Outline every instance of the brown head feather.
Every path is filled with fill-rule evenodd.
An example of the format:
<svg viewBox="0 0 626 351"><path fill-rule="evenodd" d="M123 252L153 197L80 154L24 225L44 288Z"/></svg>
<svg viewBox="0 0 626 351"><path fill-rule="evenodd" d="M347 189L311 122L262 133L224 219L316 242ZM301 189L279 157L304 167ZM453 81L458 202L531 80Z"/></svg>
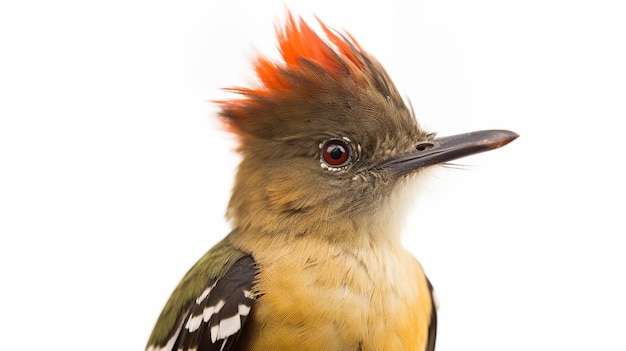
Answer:
<svg viewBox="0 0 626 351"><path fill-rule="evenodd" d="M373 226L395 231L395 216L375 216L392 208L391 193L400 179L377 167L394 156L415 150L415 143L431 137L419 127L410 108L406 105L382 66L349 35L337 33L320 22L321 29L318 34L300 18L295 18L288 13L285 25L277 28L279 61L261 57L253 61L258 81L256 86L230 89L240 95L236 99L221 101L220 116L240 140L239 151L242 157L227 214L237 228L255 228L255 232L298 234L311 233L330 236L330 240L348 240L354 228L360 227L369 232ZM343 171L327 171L321 162L320 149L327 140L337 138L350 141L355 161ZM337 218L351 218L344 224L353 229L338 227Z"/></svg>
<svg viewBox="0 0 626 351"><path fill-rule="evenodd" d="M384 99L391 100L398 106L404 106L403 102L385 71L376 60L367 54L349 34L343 35L329 28L318 19L323 35L319 35L301 18L294 18L289 12L284 27L277 27L278 47L281 59L273 60L261 56L255 60L254 67L259 83L254 87L237 87L226 89L241 95L236 99L216 101L222 106L221 114L229 130L241 136L252 135L265 138L274 138L283 136L285 130L294 131L288 127L300 124L295 130L305 127L316 107L323 106L341 100L346 102L360 100L365 95L362 90L377 91ZM336 110L336 106L324 106L331 110ZM306 113L306 119L297 119Z"/></svg>

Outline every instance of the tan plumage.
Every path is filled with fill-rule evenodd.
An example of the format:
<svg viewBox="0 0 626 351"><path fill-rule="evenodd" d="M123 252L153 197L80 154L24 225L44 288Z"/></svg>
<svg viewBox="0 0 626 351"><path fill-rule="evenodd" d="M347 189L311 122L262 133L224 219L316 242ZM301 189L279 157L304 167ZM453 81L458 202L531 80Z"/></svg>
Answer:
<svg viewBox="0 0 626 351"><path fill-rule="evenodd" d="M279 242L271 237L259 237L253 234L248 237L244 234L235 240L235 245L253 249L260 268L257 288L263 296L257 300L243 336L244 350L425 350L431 317L432 302L426 278L418 262L396 243L371 241L364 235L362 241L342 244L332 243L313 236L305 236L295 240Z"/></svg>

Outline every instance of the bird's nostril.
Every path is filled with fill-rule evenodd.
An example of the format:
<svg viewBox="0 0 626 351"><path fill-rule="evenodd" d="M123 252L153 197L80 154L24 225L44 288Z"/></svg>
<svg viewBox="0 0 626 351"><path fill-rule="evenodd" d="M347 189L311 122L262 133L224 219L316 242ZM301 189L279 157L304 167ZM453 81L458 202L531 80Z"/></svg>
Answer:
<svg viewBox="0 0 626 351"><path fill-rule="evenodd" d="M431 148L435 145L431 142L423 142L416 145L416 150L421 151L423 151Z"/></svg>

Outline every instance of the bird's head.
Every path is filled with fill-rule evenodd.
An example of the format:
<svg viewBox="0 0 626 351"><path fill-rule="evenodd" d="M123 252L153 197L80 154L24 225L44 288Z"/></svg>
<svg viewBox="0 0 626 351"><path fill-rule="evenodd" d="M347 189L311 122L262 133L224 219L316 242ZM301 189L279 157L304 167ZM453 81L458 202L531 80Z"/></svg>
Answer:
<svg viewBox="0 0 626 351"><path fill-rule="evenodd" d="M412 111L403 100L383 67L350 36L337 33L320 23L323 35L319 35L303 21L288 15L285 26L277 29L278 44L282 60L275 61L262 57L256 59L254 65L259 85L248 88L241 87L229 89L239 94L237 99L220 101L221 116L229 130L238 136L242 156L228 213L235 226L270 232L297 235L322 234L334 240L342 240L342 233L365 231L389 230L396 217L393 213L404 212L395 205L408 180L426 167L502 146L516 138L517 134L506 131L484 131L443 138L438 138L420 127Z"/></svg>

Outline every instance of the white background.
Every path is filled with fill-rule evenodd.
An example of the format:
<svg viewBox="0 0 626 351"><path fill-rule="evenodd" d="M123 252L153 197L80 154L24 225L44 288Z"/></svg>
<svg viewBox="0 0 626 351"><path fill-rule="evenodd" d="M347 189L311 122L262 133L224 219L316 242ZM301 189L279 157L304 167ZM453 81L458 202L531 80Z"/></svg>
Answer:
<svg viewBox="0 0 626 351"><path fill-rule="evenodd" d="M0 6L0 324L4 349L142 349L166 298L187 269L229 229L223 217L238 157L232 152L235 144L214 119L216 106L208 100L225 97L220 88L251 81L250 59L257 51L275 55L274 24L284 18L285 6L314 23L314 13L332 27L348 31L387 68L402 93L410 98L422 125L443 135L479 129L502 128L517 131L522 137L503 149L461 160L467 169L441 169L426 182L406 229L406 245L420 259L436 287L440 304L439 350L626 350L625 170L622 139L626 114L626 12L620 1L571 1L549 0L503 1L322 1L306 3L297 1L176 1L5 1Z"/></svg>

